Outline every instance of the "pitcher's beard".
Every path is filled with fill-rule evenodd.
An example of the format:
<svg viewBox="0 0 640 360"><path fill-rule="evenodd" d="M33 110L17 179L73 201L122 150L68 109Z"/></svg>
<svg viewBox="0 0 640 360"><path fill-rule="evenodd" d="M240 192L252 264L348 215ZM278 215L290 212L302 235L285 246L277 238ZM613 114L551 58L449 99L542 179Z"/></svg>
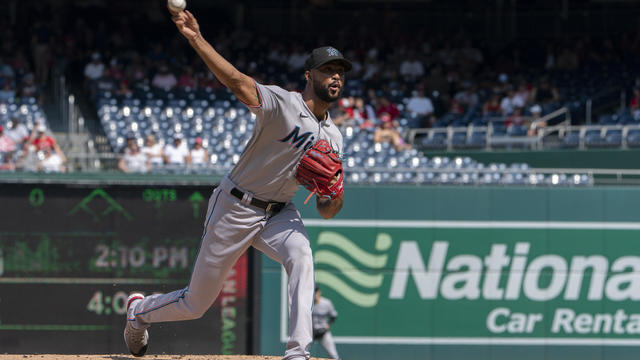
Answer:
<svg viewBox="0 0 640 360"><path fill-rule="evenodd" d="M337 101L340 97L342 93L342 88L338 88L340 89L333 95L331 94L331 90L327 87L323 87L321 83L317 82L314 81L313 86L314 91L317 97L328 103L331 103Z"/></svg>

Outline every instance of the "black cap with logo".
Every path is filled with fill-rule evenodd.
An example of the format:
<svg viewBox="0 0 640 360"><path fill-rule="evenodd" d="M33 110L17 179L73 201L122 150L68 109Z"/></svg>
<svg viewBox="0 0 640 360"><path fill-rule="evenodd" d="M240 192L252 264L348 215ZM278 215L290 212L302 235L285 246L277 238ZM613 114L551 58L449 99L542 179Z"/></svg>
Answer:
<svg viewBox="0 0 640 360"><path fill-rule="evenodd" d="M329 62L336 61L343 65L346 72L350 71L352 67L351 62L343 57L342 53L333 47L329 46L324 46L313 50L307 59L305 63L305 70L308 70L319 67Z"/></svg>

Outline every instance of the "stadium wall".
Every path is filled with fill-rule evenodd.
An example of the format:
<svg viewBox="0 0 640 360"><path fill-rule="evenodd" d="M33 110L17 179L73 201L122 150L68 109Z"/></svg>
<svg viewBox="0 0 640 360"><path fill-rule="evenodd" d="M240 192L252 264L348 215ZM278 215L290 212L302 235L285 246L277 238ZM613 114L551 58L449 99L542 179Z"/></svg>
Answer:
<svg viewBox="0 0 640 360"><path fill-rule="evenodd" d="M479 150L440 152L425 151L424 153L427 157L442 156L454 157L459 156L468 156L481 163L504 163L508 164L515 163L527 163L530 167L541 168L581 168L604 169L637 169L640 155L640 150L632 149L623 150L615 149L604 149L572 150L565 149L561 150L541 150L537 151L525 150L495 150L491 151Z"/></svg>
<svg viewBox="0 0 640 360"><path fill-rule="evenodd" d="M640 318L636 304L640 296L640 212L640 187L547 188L451 187L350 187L346 189L345 206L336 220L320 220L313 205L299 206L310 237L315 259L316 283L337 308L339 316L332 329L341 357L347 359L569 359L614 359L635 358L639 346ZM279 264L262 257L261 353L280 354L285 345L287 329L286 278ZM310 349L315 356L326 355L318 342ZM303 193L295 199L301 203Z"/></svg>

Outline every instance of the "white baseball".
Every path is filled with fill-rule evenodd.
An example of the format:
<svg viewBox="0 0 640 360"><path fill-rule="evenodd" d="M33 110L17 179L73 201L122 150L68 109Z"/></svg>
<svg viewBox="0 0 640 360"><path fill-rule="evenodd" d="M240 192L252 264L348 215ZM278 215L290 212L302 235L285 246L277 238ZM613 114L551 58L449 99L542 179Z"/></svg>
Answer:
<svg viewBox="0 0 640 360"><path fill-rule="evenodd" d="M169 0L168 3L168 4L169 7L172 11L177 12L183 11L186 7L186 0Z"/></svg>

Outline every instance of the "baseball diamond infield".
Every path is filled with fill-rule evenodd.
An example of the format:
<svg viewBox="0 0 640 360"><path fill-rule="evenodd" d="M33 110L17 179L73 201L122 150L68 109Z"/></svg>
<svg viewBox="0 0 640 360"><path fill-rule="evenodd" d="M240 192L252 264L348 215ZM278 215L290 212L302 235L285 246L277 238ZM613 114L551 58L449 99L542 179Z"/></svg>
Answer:
<svg viewBox="0 0 640 360"><path fill-rule="evenodd" d="M0 354L0 360L22 360L26 359L49 360L130 360L134 359L149 360L281 360L282 357L278 356L250 355L148 355L139 358L123 354L99 355L69 355L47 354L25 355L16 355L18 354L4 355ZM327 360L329 359L313 358L310 360Z"/></svg>

